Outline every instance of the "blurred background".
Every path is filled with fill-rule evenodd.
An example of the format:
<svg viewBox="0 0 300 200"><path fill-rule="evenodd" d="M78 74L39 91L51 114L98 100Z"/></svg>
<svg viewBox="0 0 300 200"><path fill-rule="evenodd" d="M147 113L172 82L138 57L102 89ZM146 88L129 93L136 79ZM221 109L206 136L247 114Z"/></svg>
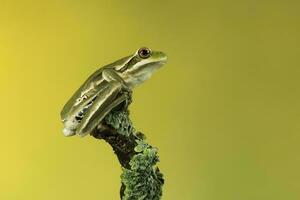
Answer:
<svg viewBox="0 0 300 200"><path fill-rule="evenodd" d="M158 148L161 160L159 166L165 175L164 200L296 200L300 199L300 134L300 96L299 61L300 1L256 1L250 0L176 1L120 1L108 0L104 1L78 0L12 1L1 0L0 17L0 83L1 95L0 186L0 199L45 200L119 199L121 168L110 146L103 141L96 140L89 136L84 138L76 137L67 138L63 136L59 113L64 104L85 79L99 67L131 54L139 47L144 46L167 52L169 63L148 81L134 91L134 102L130 107L132 119L136 128L146 134L149 142Z"/></svg>

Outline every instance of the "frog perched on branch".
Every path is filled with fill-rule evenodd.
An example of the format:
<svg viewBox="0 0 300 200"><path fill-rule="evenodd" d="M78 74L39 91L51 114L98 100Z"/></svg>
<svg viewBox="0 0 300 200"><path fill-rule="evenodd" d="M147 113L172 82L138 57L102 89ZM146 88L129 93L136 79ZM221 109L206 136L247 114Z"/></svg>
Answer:
<svg viewBox="0 0 300 200"><path fill-rule="evenodd" d="M162 194L161 188L164 182L163 176L155 165L159 161L157 153L157 149L146 143L144 135L133 128L129 116L128 106L131 102L132 93L132 89L138 85L149 79L154 72L166 63L167 57L163 52L157 51L152 51L148 48L143 47L137 50L133 55L125 57L101 68L91 75L75 93L66 104L61 112L61 118L64 124L64 136L71 136L76 135L84 136L90 133L93 136L98 139L103 139L111 145L118 158L123 170L122 178L121 197L122 200L132 200L136 199L159 200Z"/></svg>
<svg viewBox="0 0 300 200"><path fill-rule="evenodd" d="M151 77L151 75L165 63L167 59L166 55L162 52L156 51L152 51L147 48L140 48L135 54L128 56L101 68L89 77L86 81L75 93L65 105L61 113L61 118L65 126L64 131L65 136L71 136L77 134L83 136L87 135L89 133L99 125L104 117L114 108L123 102L129 100L133 88Z"/></svg>

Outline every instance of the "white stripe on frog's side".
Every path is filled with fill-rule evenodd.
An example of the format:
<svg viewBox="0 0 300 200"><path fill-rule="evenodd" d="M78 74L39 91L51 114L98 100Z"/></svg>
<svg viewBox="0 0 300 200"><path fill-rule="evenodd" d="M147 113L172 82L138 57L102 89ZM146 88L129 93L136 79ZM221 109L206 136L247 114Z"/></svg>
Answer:
<svg viewBox="0 0 300 200"><path fill-rule="evenodd" d="M89 98L85 95L84 95L80 97L76 100L76 101L74 105L75 106L76 106L82 102L83 100Z"/></svg>

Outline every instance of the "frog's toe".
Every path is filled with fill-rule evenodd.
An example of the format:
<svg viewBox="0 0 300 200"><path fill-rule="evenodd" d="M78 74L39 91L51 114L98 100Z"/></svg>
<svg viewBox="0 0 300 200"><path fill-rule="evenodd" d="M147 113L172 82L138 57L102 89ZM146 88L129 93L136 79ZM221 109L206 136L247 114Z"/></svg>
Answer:
<svg viewBox="0 0 300 200"><path fill-rule="evenodd" d="M77 133L73 130L71 130L67 128L64 128L63 131L64 136L68 136L67 137L75 135Z"/></svg>

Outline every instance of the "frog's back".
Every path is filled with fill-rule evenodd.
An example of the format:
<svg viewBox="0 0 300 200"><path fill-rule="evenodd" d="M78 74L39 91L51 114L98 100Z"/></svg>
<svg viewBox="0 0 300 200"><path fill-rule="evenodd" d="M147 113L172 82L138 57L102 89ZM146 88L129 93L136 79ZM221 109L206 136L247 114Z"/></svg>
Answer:
<svg viewBox="0 0 300 200"><path fill-rule="evenodd" d="M61 112L61 119L63 120L67 117L69 113L72 109L78 99L82 97L82 92L87 90L95 80L99 80L99 82L101 78L102 80L102 71L108 66L105 66L99 69L91 75L88 78L80 87L71 97L64 106Z"/></svg>
<svg viewBox="0 0 300 200"><path fill-rule="evenodd" d="M131 57L129 56L118 60L110 64L104 66L100 68L91 75L88 78L81 86L72 96L68 101L63 108L61 112L61 118L62 120L66 119L71 112L74 105L79 105L77 106L81 105L77 103L78 99L80 99L84 94L86 92L90 89L93 88L96 83L100 83L103 79L102 74L103 70L109 68L117 68L123 65L124 65L125 62L123 62L127 60Z"/></svg>

